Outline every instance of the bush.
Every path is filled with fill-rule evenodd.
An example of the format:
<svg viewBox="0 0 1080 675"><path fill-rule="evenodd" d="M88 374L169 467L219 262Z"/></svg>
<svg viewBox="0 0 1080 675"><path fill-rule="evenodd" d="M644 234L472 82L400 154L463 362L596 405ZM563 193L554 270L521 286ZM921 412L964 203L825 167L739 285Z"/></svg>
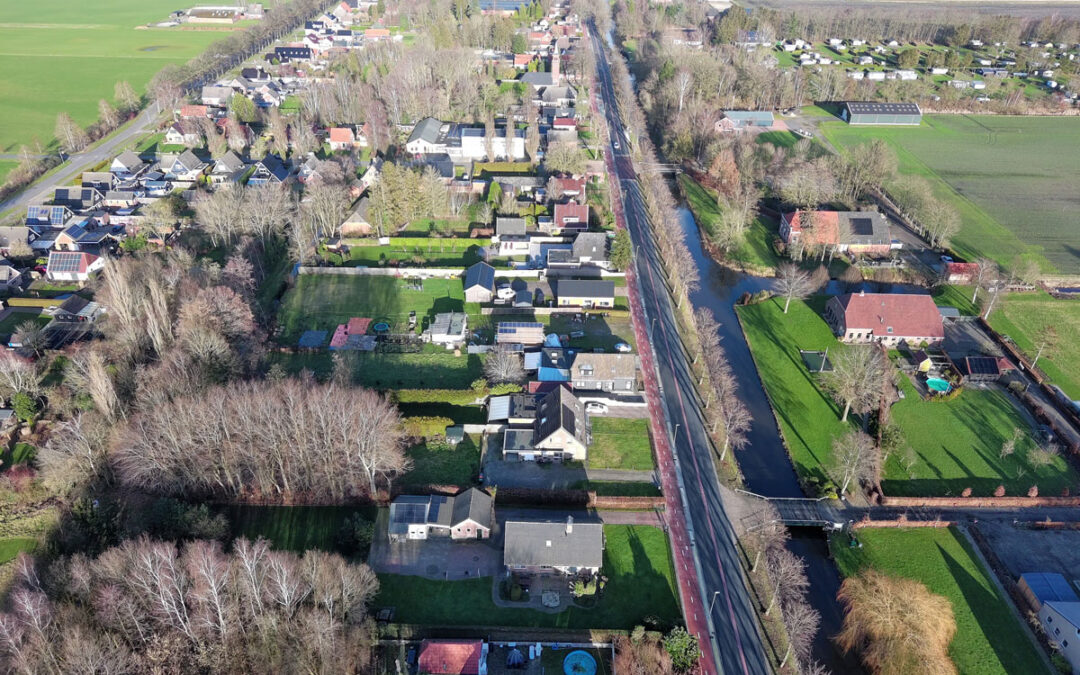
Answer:
<svg viewBox="0 0 1080 675"><path fill-rule="evenodd" d="M972 489L971 487L967 487L962 490L961 496L966 498L971 496L972 494Z"/></svg>
<svg viewBox="0 0 1080 675"><path fill-rule="evenodd" d="M447 427L454 424L453 420L447 417L422 416L416 417L406 417L403 421L403 427L406 435L416 438L426 438L444 435Z"/></svg>
<svg viewBox="0 0 1080 675"><path fill-rule="evenodd" d="M161 498L154 501L146 511L146 519L141 528L156 538L168 540L211 539L223 541L228 537L230 529L228 520L224 514L213 514L206 504L193 505L171 498Z"/></svg>
<svg viewBox="0 0 1080 675"><path fill-rule="evenodd" d="M19 392L12 396L12 404L16 417L22 422L28 424L32 423L37 414L38 410L37 402L29 395L24 392Z"/></svg>
<svg viewBox="0 0 1080 675"><path fill-rule="evenodd" d="M374 523L366 518L360 513L353 513L345 519L338 533L337 540L338 547L341 552L351 556L360 555L366 555L374 538Z"/></svg>
<svg viewBox="0 0 1080 675"><path fill-rule="evenodd" d="M454 405L471 405L478 396L476 391L472 389L459 390L455 389L406 389L396 391L393 395L394 400L399 403L444 403Z"/></svg>
<svg viewBox="0 0 1080 675"><path fill-rule="evenodd" d="M1027 496L1031 498L1038 497L1039 491L1037 485L1032 485L1027 492Z"/></svg>
<svg viewBox="0 0 1080 675"><path fill-rule="evenodd" d="M509 596L512 601L520 601L522 597L522 588L518 583L513 583L510 588Z"/></svg>

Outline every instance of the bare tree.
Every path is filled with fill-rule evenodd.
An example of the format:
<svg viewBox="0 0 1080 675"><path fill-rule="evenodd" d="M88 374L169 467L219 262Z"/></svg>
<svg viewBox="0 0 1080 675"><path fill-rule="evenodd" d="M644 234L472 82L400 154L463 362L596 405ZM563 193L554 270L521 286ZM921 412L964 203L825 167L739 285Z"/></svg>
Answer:
<svg viewBox="0 0 1080 675"><path fill-rule="evenodd" d="M126 81L118 81L114 87L114 98L122 107L126 111L130 111L138 108L141 102L139 97L135 92L131 85Z"/></svg>
<svg viewBox="0 0 1080 675"><path fill-rule="evenodd" d="M55 135L63 150L69 154L81 151L89 144L89 137L85 131L74 121L68 113L62 112L57 115L55 130Z"/></svg>
<svg viewBox="0 0 1080 675"><path fill-rule="evenodd" d="M772 586L770 601L764 612L768 616L778 600L783 602L789 598L802 596L809 584L805 574L806 564L801 558L783 547L775 547L768 550L765 557L767 571Z"/></svg>
<svg viewBox="0 0 1080 675"><path fill-rule="evenodd" d="M846 494L851 483L869 483L875 480L879 467L879 456L872 439L862 431L851 430L833 440L833 473L842 494Z"/></svg>
<svg viewBox="0 0 1080 675"><path fill-rule="evenodd" d="M811 275L793 263L786 262L780 264L777 269L778 274L776 282L777 292L785 299L784 314L788 312L790 303L793 298L802 299L808 297L815 289Z"/></svg>
<svg viewBox="0 0 1080 675"><path fill-rule="evenodd" d="M782 607L782 614L788 638L788 647L780 666L781 670L793 654L797 662L801 664L807 661L812 654L813 642L820 625L820 614L801 598L785 603Z"/></svg>
<svg viewBox="0 0 1080 675"><path fill-rule="evenodd" d="M1036 332L1034 343L1037 349L1035 357L1032 363L1032 367L1036 366L1040 358L1045 354L1052 359L1055 356L1060 343L1058 333L1056 327L1052 324L1046 324Z"/></svg>
<svg viewBox="0 0 1080 675"><path fill-rule="evenodd" d="M33 362L11 351L0 351L0 392L6 399L18 393L22 393L34 396L40 392L40 377Z"/></svg>
<svg viewBox="0 0 1080 675"><path fill-rule="evenodd" d="M999 457L1003 460L1014 454L1018 442L1023 436L1023 431L1018 428L1014 428L1012 436L1005 441L1002 446L999 453Z"/></svg>
<svg viewBox="0 0 1080 675"><path fill-rule="evenodd" d="M11 343L20 345L20 348L37 356L41 355L47 345L48 340L42 326L33 321L24 321L17 325L12 337Z"/></svg>
<svg viewBox="0 0 1080 675"><path fill-rule="evenodd" d="M119 124L120 119L118 111L105 99L100 99L98 104L99 118L103 128L107 130L115 129Z"/></svg>
<svg viewBox="0 0 1080 675"><path fill-rule="evenodd" d="M833 370L823 373L823 383L825 388L839 404L844 406L841 421L846 423L849 412L863 413L868 411L879 401L882 390L882 383L887 373L888 365L879 348L874 345L849 345L843 348L835 350L832 357Z"/></svg>
<svg viewBox="0 0 1080 675"><path fill-rule="evenodd" d="M72 354L68 363L67 372L72 384L76 389L89 395L98 411L108 420L114 420L122 414L123 410L113 377L109 371L109 366L100 348L85 347Z"/></svg>
<svg viewBox="0 0 1080 675"><path fill-rule="evenodd" d="M521 356L517 353L504 348L497 348L488 355L484 363L484 373L490 384L513 383L520 383L526 378Z"/></svg>
<svg viewBox="0 0 1080 675"><path fill-rule="evenodd" d="M55 427L47 442L40 449L38 456L46 482L54 489L64 493L100 474L105 466L109 426L93 413L79 413L69 420L61 423Z"/></svg>

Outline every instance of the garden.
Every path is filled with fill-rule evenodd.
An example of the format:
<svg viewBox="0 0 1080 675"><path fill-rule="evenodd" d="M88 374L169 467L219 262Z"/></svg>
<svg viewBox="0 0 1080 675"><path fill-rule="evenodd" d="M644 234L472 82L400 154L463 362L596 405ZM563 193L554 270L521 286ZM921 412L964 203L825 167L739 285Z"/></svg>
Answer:
<svg viewBox="0 0 1080 675"><path fill-rule="evenodd" d="M442 625L460 627L471 626L550 627L584 629L591 628L630 630L636 625L645 625L651 629L665 629L681 622L673 567L665 532L653 526L604 525L605 547L602 573L608 580L603 597L594 608L571 607L557 614L548 614L529 609L497 607L492 600L492 578L484 578L455 581L438 581L410 576L379 574L381 587L379 595L373 604L376 608L393 607L395 621L406 624Z"/></svg>
<svg viewBox="0 0 1080 675"><path fill-rule="evenodd" d="M957 631L949 646L949 654L961 675L997 675L1045 672L1043 661L1008 607L1009 600L1000 593L989 572L980 562L967 539L953 528L890 529L858 529L856 537L862 547L851 547L846 537L833 537L830 542L833 556L843 576L851 576L868 567L893 575L917 580L926 585L930 592L947 598L952 605Z"/></svg>
<svg viewBox="0 0 1080 675"><path fill-rule="evenodd" d="M596 469L614 469L646 471L654 469L654 465L648 420L599 417L593 416L592 421L592 441L588 450L588 467Z"/></svg>

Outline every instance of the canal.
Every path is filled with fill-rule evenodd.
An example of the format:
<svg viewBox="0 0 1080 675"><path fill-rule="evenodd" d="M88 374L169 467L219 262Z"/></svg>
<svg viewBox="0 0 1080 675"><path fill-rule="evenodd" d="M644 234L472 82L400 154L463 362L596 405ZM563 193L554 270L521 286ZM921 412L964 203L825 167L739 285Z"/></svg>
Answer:
<svg viewBox="0 0 1080 675"><path fill-rule="evenodd" d="M680 225L686 234L686 241L699 273L700 289L691 295L693 306L708 308L719 323L722 342L738 382L738 394L754 418L746 448L735 453L748 490L769 497L805 497L797 478L793 466L784 446L766 394L735 313L735 302L745 293L771 288L772 280L733 271L718 264L704 251L697 225L690 210L682 206L679 210ZM841 581L837 568L829 555L827 540L821 530L810 528L792 528L789 549L806 561L810 584L809 601L821 613L821 625L814 647L814 657L833 672L853 673L863 671L856 658L838 651L831 639L841 628L843 613L835 597Z"/></svg>

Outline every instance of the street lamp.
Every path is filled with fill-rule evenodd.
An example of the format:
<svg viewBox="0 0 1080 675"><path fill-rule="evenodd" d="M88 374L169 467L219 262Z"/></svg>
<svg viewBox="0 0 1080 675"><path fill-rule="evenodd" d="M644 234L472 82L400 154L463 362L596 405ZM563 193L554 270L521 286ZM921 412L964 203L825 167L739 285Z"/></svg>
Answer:
<svg viewBox="0 0 1080 675"><path fill-rule="evenodd" d="M720 591L713 591L712 598L710 602L708 611L708 615L711 615L716 598L720 593Z"/></svg>

